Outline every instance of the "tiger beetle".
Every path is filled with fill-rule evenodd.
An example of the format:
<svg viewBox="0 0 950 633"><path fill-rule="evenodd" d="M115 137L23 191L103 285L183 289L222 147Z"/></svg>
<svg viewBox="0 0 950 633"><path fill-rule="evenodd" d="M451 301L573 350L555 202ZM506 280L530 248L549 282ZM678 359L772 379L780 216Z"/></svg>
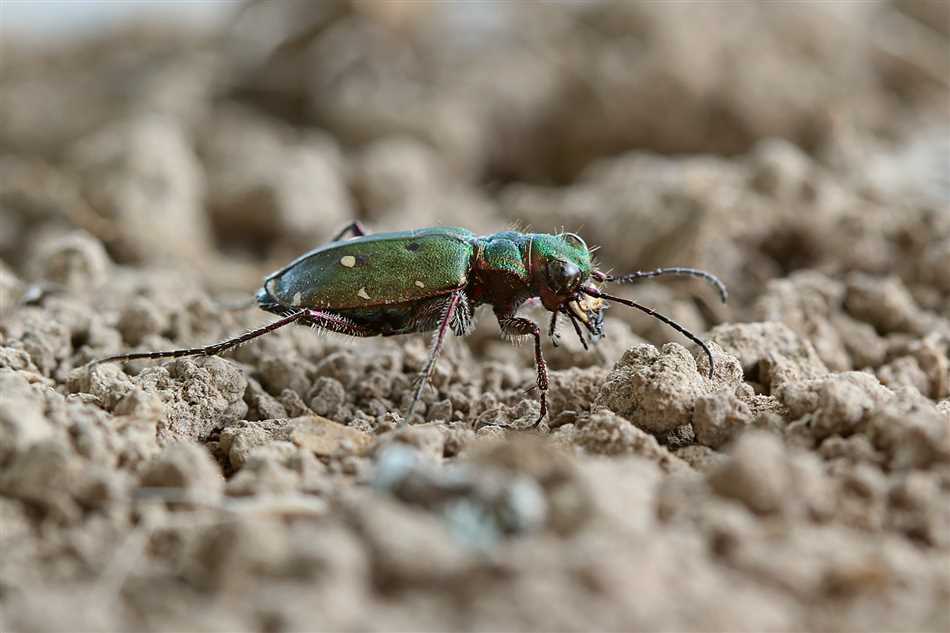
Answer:
<svg viewBox="0 0 950 633"><path fill-rule="evenodd" d="M617 276L596 271L588 245L574 233L543 234L506 231L480 237L463 228L442 227L368 235L359 222L352 222L329 243L307 253L267 277L255 297L259 308L282 317L274 322L225 341L197 348L115 355L95 362L216 355L290 324L300 324L345 335L364 337L435 331L428 360L419 374L406 420L413 414L449 330L459 337L472 332L474 308L484 303L492 306L502 333L510 337L533 336L540 410L535 426L547 415L548 370L542 353L541 330L535 322L516 314L520 306L534 297L551 313L549 335L557 346L556 322L561 314L569 319L584 349L588 349L582 326L593 343L603 335L606 300L636 308L672 327L702 348L708 358L710 377L713 372L713 356L705 343L680 324L636 302L606 293L595 284L612 283L624 284L662 276L689 276L701 278L714 285L725 303L727 290L718 277L704 271L679 267L636 272Z"/></svg>

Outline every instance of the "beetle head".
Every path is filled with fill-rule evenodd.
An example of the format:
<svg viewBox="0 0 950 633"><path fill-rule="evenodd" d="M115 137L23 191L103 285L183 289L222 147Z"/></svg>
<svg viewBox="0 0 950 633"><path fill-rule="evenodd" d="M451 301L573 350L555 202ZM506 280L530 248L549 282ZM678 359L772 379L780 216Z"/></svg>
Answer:
<svg viewBox="0 0 950 633"><path fill-rule="evenodd" d="M528 247L527 262L535 290L548 311L555 311L577 294L578 290L590 277L592 270L591 258L586 244L579 236L569 233L554 235L533 235Z"/></svg>
<svg viewBox="0 0 950 633"><path fill-rule="evenodd" d="M529 246L530 251L528 259L535 290L546 310L568 313L582 322L595 339L602 334L604 301L584 294L579 290L590 281L593 270L590 252L583 239L572 233L563 233L556 235L535 235Z"/></svg>

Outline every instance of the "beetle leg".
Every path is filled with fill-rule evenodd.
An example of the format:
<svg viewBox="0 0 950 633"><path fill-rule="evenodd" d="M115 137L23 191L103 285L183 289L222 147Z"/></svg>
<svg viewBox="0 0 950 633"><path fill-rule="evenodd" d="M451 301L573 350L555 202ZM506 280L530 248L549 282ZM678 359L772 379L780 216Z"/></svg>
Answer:
<svg viewBox="0 0 950 633"><path fill-rule="evenodd" d="M320 328L332 332L349 336L371 336L365 329L348 319L337 314L316 310L308 309L307 311L305 324L315 328Z"/></svg>
<svg viewBox="0 0 950 633"><path fill-rule="evenodd" d="M117 355L94 361L90 364L96 364L104 362L144 359L176 358L190 356L216 356L226 351L237 347L255 338L267 334L285 326L305 320L318 327L343 334L354 335L366 335L359 332L356 325L344 318L331 313L312 310L299 310L290 313L274 322L230 339L202 347L166 351L150 352L141 352Z"/></svg>
<svg viewBox="0 0 950 633"><path fill-rule="evenodd" d="M450 295L436 331L433 338L429 357L423 369L418 376L412 401L406 416L405 421L411 417L421 397L423 388L428 381L449 329L464 295L463 291L456 291Z"/></svg>
<svg viewBox="0 0 950 633"><path fill-rule="evenodd" d="M257 337L267 334L287 325L294 323L308 315L308 311L301 310L292 313L274 322L236 337L203 347L181 349L177 350L153 352L142 352L117 355L94 361L90 364L115 361L123 361L139 359L175 358L189 356L215 356L227 350L238 346Z"/></svg>
<svg viewBox="0 0 950 633"><path fill-rule="evenodd" d="M557 327L558 311L556 310L552 312L549 329L549 336L555 348L559 346L559 336L557 332Z"/></svg>
<svg viewBox="0 0 950 633"><path fill-rule="evenodd" d="M333 242L339 241L350 232L355 237L360 237L366 235L367 233L361 222L357 220L352 222L331 240Z"/></svg>
<svg viewBox="0 0 950 633"><path fill-rule="evenodd" d="M584 337L583 333L579 324L576 316L571 312L566 313L570 320L573 326L575 332L581 344L585 351L589 351L588 344Z"/></svg>
<svg viewBox="0 0 950 633"><path fill-rule="evenodd" d="M532 426L537 426L547 414L547 407L546 394L549 385L548 380L547 366L542 351L541 330L535 323L526 318L509 315L498 315L499 326L504 334L512 336L529 335L534 336L535 348L535 357L537 373L537 383L540 393L540 413L538 418Z"/></svg>

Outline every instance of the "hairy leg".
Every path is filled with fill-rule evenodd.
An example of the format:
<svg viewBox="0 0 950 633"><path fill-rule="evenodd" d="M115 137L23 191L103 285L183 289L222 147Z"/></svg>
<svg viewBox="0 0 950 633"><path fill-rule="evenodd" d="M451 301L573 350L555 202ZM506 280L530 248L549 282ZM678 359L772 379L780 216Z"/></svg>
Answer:
<svg viewBox="0 0 950 633"><path fill-rule="evenodd" d="M124 361L138 359L149 359L172 358L191 356L214 356L260 336L267 334L287 325L297 322L307 315L307 310L300 310L283 317L272 323L230 339L202 347L180 349L167 351L130 353L111 356L100 360L93 361L92 364L114 361Z"/></svg>
<svg viewBox="0 0 950 633"><path fill-rule="evenodd" d="M332 313L306 309L293 312L274 322L230 339L205 346L166 351L148 352L140 352L117 355L94 361L91 364L114 361L123 361L141 359L178 358L189 356L215 356L241 345L253 339L294 323L305 322L315 327L329 330L338 333L359 336L363 335L355 324L344 318Z"/></svg>
<svg viewBox="0 0 950 633"><path fill-rule="evenodd" d="M460 290L450 294L438 326L433 337L430 354L425 366L418 376L414 393L409 409L406 415L406 421L411 417L421 397L422 391L430 376L445 339L464 295Z"/></svg>
<svg viewBox="0 0 950 633"><path fill-rule="evenodd" d="M497 316L502 333L512 336L530 335L534 337L535 349L535 358L537 373L537 383L540 393L540 403L541 407L540 414L533 426L537 426L547 414L547 407L546 394L549 385L546 362L543 356L541 341L541 330L535 323L526 318L502 314Z"/></svg>

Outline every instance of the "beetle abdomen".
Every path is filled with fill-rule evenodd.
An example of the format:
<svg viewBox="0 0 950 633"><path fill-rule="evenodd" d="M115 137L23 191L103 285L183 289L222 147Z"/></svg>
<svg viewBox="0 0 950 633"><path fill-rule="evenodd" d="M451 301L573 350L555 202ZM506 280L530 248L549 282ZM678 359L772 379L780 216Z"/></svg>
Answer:
<svg viewBox="0 0 950 633"><path fill-rule="evenodd" d="M435 297L398 304L393 304L368 308L347 309L336 312L359 327L361 336L391 336L432 331L438 327L445 312L445 307L451 295L442 295ZM472 316L468 303L464 301L458 310L452 324L452 329L459 335L467 333Z"/></svg>

